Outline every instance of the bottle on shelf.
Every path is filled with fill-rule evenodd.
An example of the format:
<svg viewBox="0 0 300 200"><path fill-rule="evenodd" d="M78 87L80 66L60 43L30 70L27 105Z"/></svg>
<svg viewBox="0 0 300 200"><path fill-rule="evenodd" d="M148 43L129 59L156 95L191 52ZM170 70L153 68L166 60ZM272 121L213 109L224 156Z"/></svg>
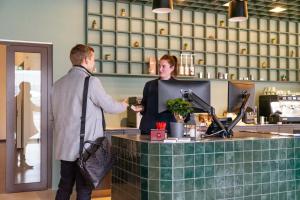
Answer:
<svg viewBox="0 0 300 200"><path fill-rule="evenodd" d="M156 61L155 56L149 56L149 60L148 73L152 75L155 75L156 73Z"/></svg>

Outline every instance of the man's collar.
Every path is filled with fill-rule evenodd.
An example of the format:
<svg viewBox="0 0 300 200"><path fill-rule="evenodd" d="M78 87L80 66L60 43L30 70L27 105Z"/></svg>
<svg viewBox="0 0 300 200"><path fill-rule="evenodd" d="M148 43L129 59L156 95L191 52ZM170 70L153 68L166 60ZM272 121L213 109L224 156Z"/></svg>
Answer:
<svg viewBox="0 0 300 200"><path fill-rule="evenodd" d="M90 71L81 65L73 65L73 67L77 67L82 68L85 72L91 76L93 75Z"/></svg>

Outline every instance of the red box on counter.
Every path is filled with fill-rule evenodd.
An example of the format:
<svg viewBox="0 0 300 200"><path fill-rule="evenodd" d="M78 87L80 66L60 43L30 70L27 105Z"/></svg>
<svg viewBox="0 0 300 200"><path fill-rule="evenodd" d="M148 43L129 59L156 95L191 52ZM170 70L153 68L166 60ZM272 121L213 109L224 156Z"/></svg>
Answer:
<svg viewBox="0 0 300 200"><path fill-rule="evenodd" d="M166 138L166 134L165 130L161 129L151 129L150 134L150 140L153 141L161 141L165 139Z"/></svg>

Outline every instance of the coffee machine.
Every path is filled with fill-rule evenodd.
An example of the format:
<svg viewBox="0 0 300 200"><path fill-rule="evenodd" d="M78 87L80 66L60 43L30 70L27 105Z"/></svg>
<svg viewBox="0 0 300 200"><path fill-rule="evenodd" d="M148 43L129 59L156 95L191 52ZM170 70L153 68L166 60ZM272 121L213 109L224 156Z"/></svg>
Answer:
<svg viewBox="0 0 300 200"><path fill-rule="evenodd" d="M298 95L263 95L259 96L259 115L262 116L266 117L269 121L269 123L275 123L279 122L286 123L299 123L300 121L300 96Z"/></svg>
<svg viewBox="0 0 300 200"><path fill-rule="evenodd" d="M142 115L138 112L133 111L129 106L127 109L127 126L130 127L139 128L141 117L142 119ZM129 105L132 105L137 106L141 105L141 103L142 97L129 97L128 100Z"/></svg>

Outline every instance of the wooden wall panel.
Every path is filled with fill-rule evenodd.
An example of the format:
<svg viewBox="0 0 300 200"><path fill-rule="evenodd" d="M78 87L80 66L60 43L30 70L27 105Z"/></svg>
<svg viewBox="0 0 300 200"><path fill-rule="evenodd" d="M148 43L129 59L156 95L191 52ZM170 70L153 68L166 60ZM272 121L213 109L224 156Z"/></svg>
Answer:
<svg viewBox="0 0 300 200"><path fill-rule="evenodd" d="M0 98L1 96L0 101L0 140L5 140L6 138L6 46L4 45L0 45Z"/></svg>

